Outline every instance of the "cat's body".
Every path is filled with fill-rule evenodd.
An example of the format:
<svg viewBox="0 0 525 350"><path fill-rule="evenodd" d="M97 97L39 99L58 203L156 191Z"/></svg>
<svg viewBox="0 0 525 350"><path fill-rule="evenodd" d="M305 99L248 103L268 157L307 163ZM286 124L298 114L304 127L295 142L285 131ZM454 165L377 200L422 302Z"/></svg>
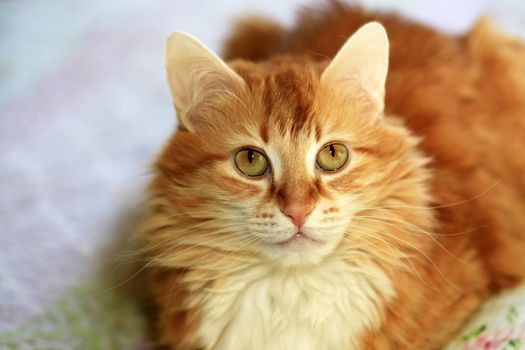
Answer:
<svg viewBox="0 0 525 350"><path fill-rule="evenodd" d="M153 285L159 310L159 331L162 342L176 349L438 349L452 338L468 318L492 292L520 282L525 274L525 119L525 47L496 33L483 23L462 38L443 36L428 28L389 16L375 16L336 5L328 13L306 15L294 31L287 33L272 25L241 26L227 45L227 57L264 60L260 63L232 60L233 73L185 39L175 38L168 50L168 75L181 125L156 163L157 175L151 186L151 211L142 230L154 263ZM339 59L326 68L326 57L333 57L344 42L360 26L374 19L385 25L391 44L389 74L386 86L385 117L376 117L382 111L382 60L348 64ZM231 151L248 146L265 153L272 172L254 179L245 178L233 169ZM351 150L349 163L332 175L311 167L321 146L337 141L346 144ZM185 61L207 63L197 79L178 75L174 69L187 68ZM340 56L347 53L350 61L369 46L356 39ZM290 217L301 231L283 243L280 238L294 232ZM366 39L381 41L379 32L369 28ZM353 72L345 86L336 79L344 72ZM197 53L193 60L178 56L182 50ZM297 224L297 209L303 221Z"/></svg>

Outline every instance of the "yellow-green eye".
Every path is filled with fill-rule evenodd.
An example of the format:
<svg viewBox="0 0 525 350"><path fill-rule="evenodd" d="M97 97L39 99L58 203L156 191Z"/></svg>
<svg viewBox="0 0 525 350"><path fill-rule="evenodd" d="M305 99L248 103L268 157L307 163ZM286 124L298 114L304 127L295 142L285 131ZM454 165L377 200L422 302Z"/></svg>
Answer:
<svg viewBox="0 0 525 350"><path fill-rule="evenodd" d="M337 143L333 143L325 146L320 150L317 156L317 163L320 169L326 171L335 171L343 167L347 162L349 155L348 149L343 144Z"/></svg>
<svg viewBox="0 0 525 350"><path fill-rule="evenodd" d="M248 149L243 149L237 152L235 156L235 163L238 169L243 173L248 176L253 177L259 176L264 174L268 168L268 162L265 156L260 152L250 148L246 148Z"/></svg>

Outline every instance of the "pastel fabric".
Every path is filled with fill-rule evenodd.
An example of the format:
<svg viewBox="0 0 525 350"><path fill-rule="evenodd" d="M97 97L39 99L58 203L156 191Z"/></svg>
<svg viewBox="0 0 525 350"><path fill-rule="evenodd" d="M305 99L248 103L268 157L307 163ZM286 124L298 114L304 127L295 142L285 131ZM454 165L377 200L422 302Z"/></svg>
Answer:
<svg viewBox="0 0 525 350"><path fill-rule="evenodd" d="M124 260L133 254L131 248L122 248L121 238L129 234L140 211L142 190L149 179L149 162L176 124L165 78L163 57L166 35L177 30L189 31L214 50L220 52L221 41L236 16L257 11L270 14L286 23L292 23L295 10L310 0L289 0L246 1L224 0L220 2L155 0L146 2L112 1L65 1L42 2L29 0L24 2L8 1L0 2L0 22L2 26L0 45L0 279L0 349L24 349L41 348L64 349L135 349L147 347L145 322L133 301L117 293L116 285L128 282L119 279L119 271L105 263L117 255ZM478 15L488 12L509 31L525 37L525 3L519 0L454 2L369 0L361 2L373 7L394 9L447 31L459 32L469 27ZM464 333L446 349L518 349L525 346L525 287L508 292L488 303L466 328Z"/></svg>
<svg viewBox="0 0 525 350"><path fill-rule="evenodd" d="M492 350L516 350L525 348L525 284L521 287L507 291L487 302L473 319L468 323L459 337L446 348L446 350L475 350L479 349Z"/></svg>

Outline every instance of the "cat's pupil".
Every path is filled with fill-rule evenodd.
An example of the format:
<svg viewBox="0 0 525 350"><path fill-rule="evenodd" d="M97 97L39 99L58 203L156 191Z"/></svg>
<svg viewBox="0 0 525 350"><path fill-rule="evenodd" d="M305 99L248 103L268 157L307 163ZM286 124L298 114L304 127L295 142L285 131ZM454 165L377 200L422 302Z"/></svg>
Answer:
<svg viewBox="0 0 525 350"><path fill-rule="evenodd" d="M254 158L254 151L250 149L249 148L247 155L249 163L252 163Z"/></svg>
<svg viewBox="0 0 525 350"><path fill-rule="evenodd" d="M335 157L335 147L332 145L330 145L329 148L330 153L332 157Z"/></svg>

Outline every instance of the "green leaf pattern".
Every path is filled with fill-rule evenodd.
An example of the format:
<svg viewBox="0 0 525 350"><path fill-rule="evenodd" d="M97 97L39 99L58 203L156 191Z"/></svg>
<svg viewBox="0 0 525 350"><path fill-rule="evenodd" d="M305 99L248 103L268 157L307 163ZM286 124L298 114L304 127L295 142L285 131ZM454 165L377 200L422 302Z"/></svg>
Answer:
<svg viewBox="0 0 525 350"><path fill-rule="evenodd" d="M525 285L512 290L507 291L495 297L484 305L453 343L446 347L444 350L525 350Z"/></svg>

